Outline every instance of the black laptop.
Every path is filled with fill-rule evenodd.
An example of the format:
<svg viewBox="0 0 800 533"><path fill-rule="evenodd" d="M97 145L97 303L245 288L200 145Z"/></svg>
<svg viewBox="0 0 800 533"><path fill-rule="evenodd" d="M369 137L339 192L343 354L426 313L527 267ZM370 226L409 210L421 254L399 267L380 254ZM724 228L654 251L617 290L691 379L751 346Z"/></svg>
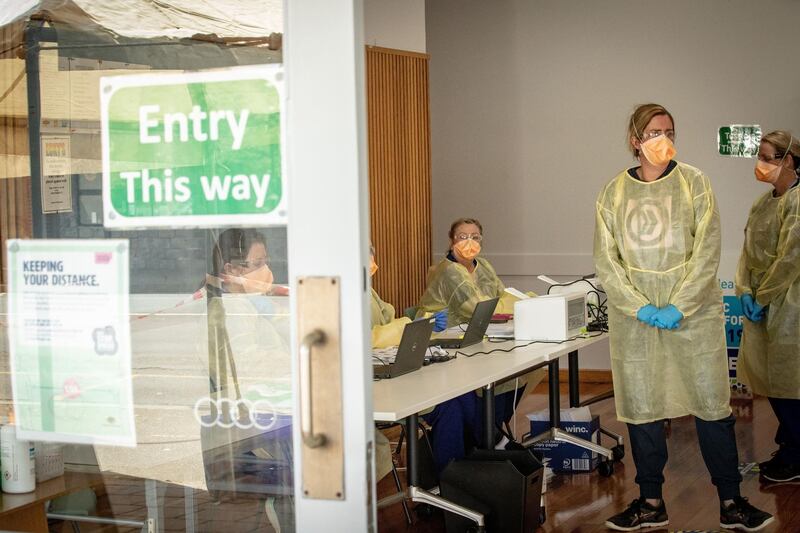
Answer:
<svg viewBox="0 0 800 533"><path fill-rule="evenodd" d="M482 341L495 310L499 298L492 298L478 303L469 322L463 337L449 338L451 337L439 337L431 339L430 344L439 346L449 349L454 349L466 347Z"/></svg>
<svg viewBox="0 0 800 533"><path fill-rule="evenodd" d="M373 363L374 377L382 379L393 378L417 370L422 367L434 324L433 319L420 319L406 325L393 363L385 364Z"/></svg>

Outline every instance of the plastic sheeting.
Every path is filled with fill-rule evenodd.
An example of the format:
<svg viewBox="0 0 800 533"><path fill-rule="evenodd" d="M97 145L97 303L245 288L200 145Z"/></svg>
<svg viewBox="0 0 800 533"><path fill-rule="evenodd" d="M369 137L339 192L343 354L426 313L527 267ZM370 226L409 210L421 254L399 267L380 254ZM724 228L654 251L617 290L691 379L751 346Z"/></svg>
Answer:
<svg viewBox="0 0 800 533"><path fill-rule="evenodd" d="M274 33L283 33L283 13L281 0L0 0L0 28L35 17L43 17L54 22L60 22L78 27L89 25L97 25L118 35L133 38L187 38L197 35L216 35L221 38L262 38Z"/></svg>

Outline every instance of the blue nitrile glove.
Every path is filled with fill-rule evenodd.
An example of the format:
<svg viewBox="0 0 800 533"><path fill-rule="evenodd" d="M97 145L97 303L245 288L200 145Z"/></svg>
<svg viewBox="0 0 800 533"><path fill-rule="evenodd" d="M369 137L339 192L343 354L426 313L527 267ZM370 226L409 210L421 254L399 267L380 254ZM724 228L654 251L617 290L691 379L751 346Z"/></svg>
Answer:
<svg viewBox="0 0 800 533"><path fill-rule="evenodd" d="M652 317L658 310L655 306L651 304L647 304L639 309L636 317L639 321L644 323L651 326L650 321Z"/></svg>
<svg viewBox="0 0 800 533"><path fill-rule="evenodd" d="M651 324L661 329L667 329L672 330L677 329L680 325L680 321L685 317L674 305L670 304L660 309L651 317Z"/></svg>
<svg viewBox="0 0 800 533"><path fill-rule="evenodd" d="M740 298L742 309L744 315L748 320L753 321L753 311L755 302L753 296L750 294L743 294Z"/></svg>
<svg viewBox="0 0 800 533"><path fill-rule="evenodd" d="M433 331L438 332L444 331L447 327L448 319L448 309L443 310L438 312L433 315L434 320L434 324Z"/></svg>
<svg viewBox="0 0 800 533"><path fill-rule="evenodd" d="M765 317L767 306L763 306L759 305L756 301L753 301L753 307L750 320L755 323L760 322Z"/></svg>

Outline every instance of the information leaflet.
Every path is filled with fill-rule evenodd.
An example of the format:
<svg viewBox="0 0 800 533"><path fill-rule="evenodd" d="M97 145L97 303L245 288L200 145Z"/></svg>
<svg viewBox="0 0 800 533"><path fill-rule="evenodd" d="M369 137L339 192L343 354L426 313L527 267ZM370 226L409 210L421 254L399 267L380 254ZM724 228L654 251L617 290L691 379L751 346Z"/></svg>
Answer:
<svg viewBox="0 0 800 533"><path fill-rule="evenodd" d="M9 240L7 244L9 272L9 319L11 372L18 438L30 440L134 446L136 442L132 400L129 310L128 240L60 240Z"/></svg>

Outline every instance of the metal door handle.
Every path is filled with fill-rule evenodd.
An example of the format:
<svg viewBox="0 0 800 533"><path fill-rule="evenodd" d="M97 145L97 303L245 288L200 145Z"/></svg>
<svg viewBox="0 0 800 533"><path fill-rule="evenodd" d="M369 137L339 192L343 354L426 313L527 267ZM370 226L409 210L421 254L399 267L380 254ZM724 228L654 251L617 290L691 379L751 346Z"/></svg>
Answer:
<svg viewBox="0 0 800 533"><path fill-rule="evenodd" d="M310 448L315 448L323 446L326 441L324 434L315 434L313 428L312 405L312 386L311 361L312 347L325 344L327 340L325 333L319 329L315 329L303 338L300 345L300 384L301 406L301 428L303 441L306 446Z"/></svg>

